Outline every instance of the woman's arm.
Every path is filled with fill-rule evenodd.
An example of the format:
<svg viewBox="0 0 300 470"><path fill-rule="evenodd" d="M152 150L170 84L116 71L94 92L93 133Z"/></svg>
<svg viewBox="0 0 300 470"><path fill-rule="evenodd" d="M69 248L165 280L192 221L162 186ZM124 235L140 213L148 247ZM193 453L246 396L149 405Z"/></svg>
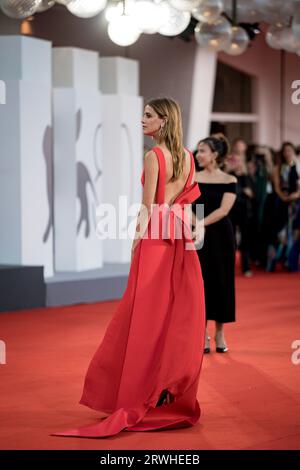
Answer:
<svg viewBox="0 0 300 470"><path fill-rule="evenodd" d="M217 222L226 216L227 216L231 209L236 199L236 194L232 193L227 193L225 192L222 199L221 204L221 206L217 209L209 214L208 216L204 218L204 225L205 227L212 224Z"/></svg>
<svg viewBox="0 0 300 470"><path fill-rule="evenodd" d="M272 177L275 193L285 202L289 201L287 195L282 192L280 186L279 169L278 165L276 165L273 171Z"/></svg>
<svg viewBox="0 0 300 470"><path fill-rule="evenodd" d="M300 197L300 189L298 189L298 190L294 192L287 196L287 200L290 201L294 201L299 199Z"/></svg>
<svg viewBox="0 0 300 470"><path fill-rule="evenodd" d="M146 153L144 160L145 180L144 182L142 199L141 208L138 215L136 229L134 238L132 246L132 252L133 252L139 241L143 236L146 231L153 209L152 205L154 204L158 178L159 171L159 167L156 155L154 151L150 151Z"/></svg>
<svg viewBox="0 0 300 470"><path fill-rule="evenodd" d="M195 181L195 177L196 173L195 164L194 166L193 173L191 181L191 183L192 185ZM194 158L192 155L191 158ZM191 163L192 165L192 162Z"/></svg>

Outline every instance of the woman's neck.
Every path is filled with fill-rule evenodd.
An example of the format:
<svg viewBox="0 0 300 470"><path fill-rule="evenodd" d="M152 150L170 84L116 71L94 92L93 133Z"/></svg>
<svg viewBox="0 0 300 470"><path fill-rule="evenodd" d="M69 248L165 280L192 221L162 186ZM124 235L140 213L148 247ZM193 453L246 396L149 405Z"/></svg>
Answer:
<svg viewBox="0 0 300 470"><path fill-rule="evenodd" d="M167 147L166 146L164 139L161 139L161 138L158 133L154 133L156 134L152 135L152 139L154 140L155 144L155 146Z"/></svg>
<svg viewBox="0 0 300 470"><path fill-rule="evenodd" d="M164 149L168 149L167 148L165 141L155 141L155 145L160 147Z"/></svg>
<svg viewBox="0 0 300 470"><path fill-rule="evenodd" d="M213 167L209 166L203 169L205 170L202 170L208 174L208 175L212 176L220 173L221 171L219 167Z"/></svg>

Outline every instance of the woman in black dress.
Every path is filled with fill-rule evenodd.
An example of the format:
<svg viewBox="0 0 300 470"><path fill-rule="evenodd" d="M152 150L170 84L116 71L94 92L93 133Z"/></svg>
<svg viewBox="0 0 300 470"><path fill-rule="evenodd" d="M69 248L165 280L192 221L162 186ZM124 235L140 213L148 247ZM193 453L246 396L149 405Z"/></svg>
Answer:
<svg viewBox="0 0 300 470"><path fill-rule="evenodd" d="M229 151L229 143L223 135L207 137L200 141L197 148L196 161L203 170L195 172L195 180L199 184L201 195L192 205L193 212L194 238L197 246L203 237L203 224L204 226L204 244L197 251L201 265L205 290L206 320L214 320L216 325L215 338L217 352L224 352L228 350L224 335L224 323L235 322L235 290L234 279L235 257L235 239L231 222L228 215L236 199L236 187L237 179L233 176L226 173L220 169ZM204 215L202 223L197 223L202 217L195 206L204 204ZM206 330L205 353L210 352L209 336Z"/></svg>

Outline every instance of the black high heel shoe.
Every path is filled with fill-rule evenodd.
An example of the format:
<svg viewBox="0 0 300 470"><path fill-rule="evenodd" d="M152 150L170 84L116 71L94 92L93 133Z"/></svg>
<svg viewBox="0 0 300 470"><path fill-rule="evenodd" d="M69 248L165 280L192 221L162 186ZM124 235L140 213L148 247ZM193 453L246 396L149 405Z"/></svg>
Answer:
<svg viewBox="0 0 300 470"><path fill-rule="evenodd" d="M226 353L228 351L228 347L226 345L222 346L218 346L217 337L215 337L216 347L216 352L219 353ZM224 342L223 344L225 344Z"/></svg>
<svg viewBox="0 0 300 470"><path fill-rule="evenodd" d="M157 403L156 406L157 407L161 406L165 404L170 404L174 402L174 396L167 390L163 390Z"/></svg>

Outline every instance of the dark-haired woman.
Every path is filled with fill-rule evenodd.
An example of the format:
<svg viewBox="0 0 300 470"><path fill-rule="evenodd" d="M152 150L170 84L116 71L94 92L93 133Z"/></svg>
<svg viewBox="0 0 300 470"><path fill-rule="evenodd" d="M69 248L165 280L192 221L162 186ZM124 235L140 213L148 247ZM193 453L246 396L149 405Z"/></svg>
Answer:
<svg viewBox="0 0 300 470"><path fill-rule="evenodd" d="M204 244L197 251L199 259L201 264L205 290L206 320L214 320L216 328L215 333L216 351L224 354L228 349L224 335L224 323L235 322L235 291L234 278L235 256L235 238L231 222L228 215L236 199L236 187L237 179L221 170L220 168L229 151L229 144L225 137L221 135L219 137L211 136L200 141L197 148L196 162L204 170L196 172L194 180L198 182L202 195L193 204L193 223L195 227L194 234L196 242L200 242L203 235L203 226L198 222L201 218L201 204L204 204L204 215L202 221L204 228ZM210 352L209 336L206 329L205 353Z"/></svg>

